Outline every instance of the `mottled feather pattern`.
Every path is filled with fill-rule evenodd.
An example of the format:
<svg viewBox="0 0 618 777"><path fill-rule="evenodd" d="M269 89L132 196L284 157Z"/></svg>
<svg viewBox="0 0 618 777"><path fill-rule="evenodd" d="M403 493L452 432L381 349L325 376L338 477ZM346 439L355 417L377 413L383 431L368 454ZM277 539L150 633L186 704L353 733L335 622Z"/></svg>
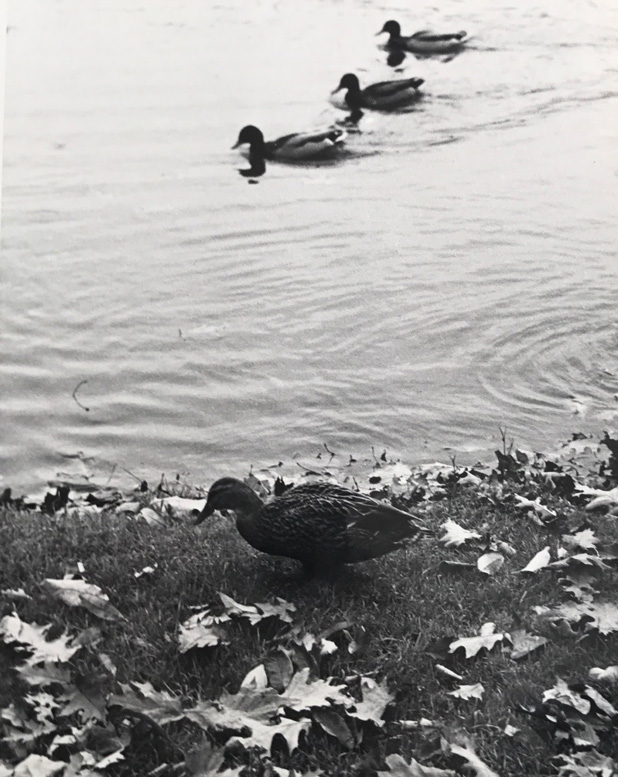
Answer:
<svg viewBox="0 0 618 777"><path fill-rule="evenodd" d="M228 478L213 484L201 518L209 516L215 509L231 509L236 512L238 532L257 550L300 560L307 568L325 567L368 560L388 553L417 538L428 530L416 523L413 516L386 503L377 501L366 495L331 483L306 483L291 489L263 504L257 495L244 483Z"/></svg>

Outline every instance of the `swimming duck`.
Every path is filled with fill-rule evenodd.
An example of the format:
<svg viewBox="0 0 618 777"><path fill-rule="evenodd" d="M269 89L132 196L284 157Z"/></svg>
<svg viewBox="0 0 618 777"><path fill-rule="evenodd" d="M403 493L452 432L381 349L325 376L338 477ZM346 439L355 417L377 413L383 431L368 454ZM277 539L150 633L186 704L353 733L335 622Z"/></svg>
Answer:
<svg viewBox="0 0 618 777"><path fill-rule="evenodd" d="M462 31L454 33L438 34L425 30L419 31L410 36L402 36L400 24L393 20L389 20L384 25L382 29L378 34L389 33L389 38L386 44L387 48L405 50L415 53L424 54L441 54L452 53L460 49L467 41L468 37L466 32Z"/></svg>
<svg viewBox="0 0 618 777"><path fill-rule="evenodd" d="M247 125L240 131L237 142L232 148L234 149L246 144L250 145L248 155L250 160L260 159L297 161L325 159L333 156L342 148L346 135L345 131L333 128L322 131L289 134L272 141L265 141L262 131L253 125Z"/></svg>
<svg viewBox="0 0 618 777"><path fill-rule="evenodd" d="M348 73L341 78L339 85L331 94L331 100L337 107L348 108L354 111L358 111L362 108L369 108L379 110L396 110L407 106L419 99L422 94L417 90L424 83L424 79L418 78L402 79L375 83L361 89L358 77L354 74ZM347 90L342 101L333 96L343 89Z"/></svg>
<svg viewBox="0 0 618 777"><path fill-rule="evenodd" d="M355 491L329 483L306 483L292 488L264 503L250 486L236 478L224 477L214 483L210 489L205 507L196 520L197 525L218 510L230 510L235 513L237 529L243 538L256 549L271 555L282 556L301 561L308 574L328 570L343 564L360 562L381 556L402 547L406 540L413 540L429 532L408 513Z"/></svg>

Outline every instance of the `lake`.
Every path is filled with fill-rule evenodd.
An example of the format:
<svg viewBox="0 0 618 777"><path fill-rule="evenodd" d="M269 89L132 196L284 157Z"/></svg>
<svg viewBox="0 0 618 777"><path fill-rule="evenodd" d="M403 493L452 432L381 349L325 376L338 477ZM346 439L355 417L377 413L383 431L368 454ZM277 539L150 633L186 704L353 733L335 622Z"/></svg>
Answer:
<svg viewBox="0 0 618 777"><path fill-rule="evenodd" d="M116 0L24 0L10 4L8 17L2 220L2 324L0 472L3 486L32 490L60 472L132 473L136 478L181 477L204 484L223 473L243 477L250 467L285 460L313 461L324 444L339 454L368 455L372 446L410 463L454 457L462 463L490 457L504 430L522 448L547 449L576 432L595 433L618 426L618 5L595 0L479 0L408 4L346 0L215 2ZM238 173L247 163L232 147L243 124L257 124L267 136L328 126L344 117L327 100L345 72L357 72L362 84L408 76L424 77L424 97L410 113L367 113L347 140L348 154L336 163L309 166L270 164L255 184ZM469 31L469 48L450 60L408 58L391 68L375 34L390 17L399 20L405 34L420 28Z"/></svg>

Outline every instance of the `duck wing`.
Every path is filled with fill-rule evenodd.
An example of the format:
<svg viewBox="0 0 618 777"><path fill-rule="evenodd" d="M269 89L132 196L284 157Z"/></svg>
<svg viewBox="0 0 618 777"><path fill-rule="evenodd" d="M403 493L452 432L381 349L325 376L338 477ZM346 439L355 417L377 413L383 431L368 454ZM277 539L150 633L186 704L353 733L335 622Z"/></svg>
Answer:
<svg viewBox="0 0 618 777"><path fill-rule="evenodd" d="M398 97L403 95L411 90L416 90L424 83L424 79L418 78L412 78L410 79L402 79L394 81L386 81L373 84L365 88L362 93L364 97L371 99L385 99Z"/></svg>
<svg viewBox="0 0 618 777"><path fill-rule="evenodd" d="M464 39L467 35L466 31L461 31L454 33L437 34L427 30L421 30L410 36L410 40L415 41L424 41L430 43L438 43L460 41Z"/></svg>
<svg viewBox="0 0 618 777"><path fill-rule="evenodd" d="M275 157L279 156L291 158L306 158L330 151L341 145L347 134L341 129L329 129L324 131L288 134L265 144L268 155Z"/></svg>
<svg viewBox="0 0 618 777"><path fill-rule="evenodd" d="M308 522L320 527L325 536L319 535L319 544L335 543L339 562L348 563L362 561L381 556L398 548L407 540L412 540L429 531L417 522L413 516L386 503L379 502L370 497L334 484L316 483L298 486L277 499L276 503L293 521L304 524Z"/></svg>

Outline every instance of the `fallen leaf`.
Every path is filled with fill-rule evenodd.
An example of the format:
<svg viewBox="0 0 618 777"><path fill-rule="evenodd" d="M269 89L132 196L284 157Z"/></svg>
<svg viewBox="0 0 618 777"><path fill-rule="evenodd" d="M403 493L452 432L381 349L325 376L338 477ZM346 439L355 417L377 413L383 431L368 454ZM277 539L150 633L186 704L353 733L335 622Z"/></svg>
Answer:
<svg viewBox="0 0 618 777"><path fill-rule="evenodd" d="M534 573L548 565L551 558L549 545L545 547L545 548L538 552L524 568L519 571L522 573Z"/></svg>
<svg viewBox="0 0 618 777"><path fill-rule="evenodd" d="M335 738L348 749L352 749L356 743L355 738L346 722L340 714L334 710L327 708L318 708L313 711L312 716L315 721L329 734Z"/></svg>
<svg viewBox="0 0 618 777"><path fill-rule="evenodd" d="M178 634L179 652L185 653L194 648L212 647L222 644L230 644L220 616L213 617L208 609L193 615L180 625ZM226 615L224 620L230 620Z"/></svg>
<svg viewBox="0 0 618 777"><path fill-rule="evenodd" d="M504 640L506 634L500 633L494 633L493 629L496 627L492 623L483 625L479 636L459 639L449 644L449 653L454 653L460 648L464 649L466 658L470 658L478 654L480 650L484 649L490 652L496 644Z"/></svg>
<svg viewBox="0 0 618 777"><path fill-rule="evenodd" d="M70 606L81 606L101 619L118 622L126 620L122 614L112 605L107 594L103 593L100 587L80 579L70 577L62 579L45 579L41 585L49 594Z"/></svg>
<svg viewBox="0 0 618 777"><path fill-rule="evenodd" d="M544 646L548 641L545 637L539 636L528 632L524 629L518 629L513 631L509 634L512 645L511 659L515 660L519 660L527 656Z"/></svg>
<svg viewBox="0 0 618 777"><path fill-rule="evenodd" d="M448 770L428 766L424 766L412 758L410 764L405 761L403 757L397 754L391 754L385 759L390 771L377 771L378 777L458 777L457 772L447 769Z"/></svg>
<svg viewBox="0 0 618 777"><path fill-rule="evenodd" d="M112 695L108 700L108 706L119 706L124 709L145 715L160 725L182 719L184 715L179 698L173 696L166 692L156 691L150 683L140 683L133 680L130 685L121 684L122 694Z"/></svg>
<svg viewBox="0 0 618 777"><path fill-rule="evenodd" d="M554 686L543 693L542 697L543 703L552 700L563 706L570 707L574 709L583 716L587 716L591 708L591 701L576 691L572 690L565 681L559 678Z"/></svg>
<svg viewBox="0 0 618 777"><path fill-rule="evenodd" d="M572 534L566 534L562 536L562 543L569 548L579 548L583 550L594 550L599 542L600 541L598 537L597 538L593 529L586 529Z"/></svg>
<svg viewBox="0 0 618 777"><path fill-rule="evenodd" d="M459 699L467 700L473 698L481 699L484 693L484 687L480 682L475 684L465 685L461 685L456 689L447 694Z"/></svg>
<svg viewBox="0 0 618 777"><path fill-rule="evenodd" d="M589 677L593 680L599 682L606 682L612 684L618 684L618 665L612 665L614 666L609 666L604 669L598 667L594 667L589 670Z"/></svg>
<svg viewBox="0 0 618 777"><path fill-rule="evenodd" d="M491 575L495 574L503 565L505 561L504 557L500 553L494 552L490 552L482 555L477 561L477 567L483 574Z"/></svg>
<svg viewBox="0 0 618 777"><path fill-rule="evenodd" d="M455 744L450 744L450 752L461 757L466 761L466 766L475 772L476 777L499 777L499 775L483 762L476 754L470 745L463 746Z"/></svg>
<svg viewBox="0 0 618 777"><path fill-rule="evenodd" d="M136 518L141 518L146 521L147 525L154 525L165 526L165 519L158 513L150 507L143 507L138 514Z"/></svg>
<svg viewBox="0 0 618 777"><path fill-rule="evenodd" d="M52 760L43 755L30 754L27 758L17 765L12 773L13 777L52 777L65 770L66 762Z"/></svg>
<svg viewBox="0 0 618 777"><path fill-rule="evenodd" d="M362 697L362 701L354 703L353 707L347 710L347 714L364 721L369 721L380 727L384 726L383 716L386 708L393 699L393 695L389 691L385 682L379 683L369 677L363 676L360 681Z"/></svg>
<svg viewBox="0 0 618 777"><path fill-rule="evenodd" d="M27 600L33 598L25 592L23 588L18 589L4 589L0 591L0 595L4 596L6 598L16 600L23 599Z"/></svg>
<svg viewBox="0 0 618 777"><path fill-rule="evenodd" d="M556 518L557 516L556 512L542 505L538 496L534 501L518 495L514 495L514 497L517 502L519 507L527 508L533 510L541 519Z"/></svg>
<svg viewBox="0 0 618 777"><path fill-rule="evenodd" d="M45 638L52 625L40 626L35 623L22 622L17 613L3 617L0 623L0 637L7 643L17 643L21 649L32 654L26 661L31 665L44 662L63 663L67 661L80 649L81 645L72 644L68 636L64 633L55 639L49 641Z"/></svg>
<svg viewBox="0 0 618 777"><path fill-rule="evenodd" d="M480 539L481 535L476 532L468 530L458 524L454 520L449 519L440 526L447 532L438 541L448 547L457 547L473 539Z"/></svg>

